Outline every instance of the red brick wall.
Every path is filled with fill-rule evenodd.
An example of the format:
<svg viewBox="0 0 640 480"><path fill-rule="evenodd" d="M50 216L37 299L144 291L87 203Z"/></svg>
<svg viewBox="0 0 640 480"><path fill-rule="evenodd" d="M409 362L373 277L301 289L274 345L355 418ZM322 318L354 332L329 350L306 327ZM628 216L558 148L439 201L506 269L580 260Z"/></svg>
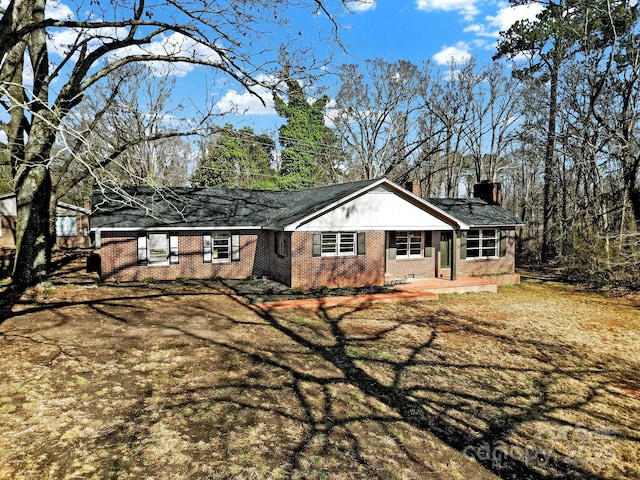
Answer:
<svg viewBox="0 0 640 480"><path fill-rule="evenodd" d="M276 254L275 249L275 232L265 232L267 249L265 253L267 261L264 275L268 276L286 285L291 286L292 268L291 241L291 232L285 232L288 247L286 253L283 255Z"/></svg>
<svg viewBox="0 0 640 480"><path fill-rule="evenodd" d="M170 280L180 278L200 279L221 278L246 278L252 275L259 275L264 274L265 262L256 257L257 247L264 248L262 240L264 233L250 232L232 232L240 235L240 260L226 263L207 263L203 262L202 243L203 232L180 232L179 237L179 264L154 266L137 265L137 232L102 232L100 253L101 261L101 278L110 281L138 281L149 278L160 280Z"/></svg>
<svg viewBox="0 0 640 480"><path fill-rule="evenodd" d="M384 285L384 277L385 232L380 231L366 231L365 237L366 254L362 255L327 257L313 257L313 234L318 232L293 232L291 236L292 267L291 272L291 286L308 289L324 286L332 288L337 287L353 286Z"/></svg>
<svg viewBox="0 0 640 480"><path fill-rule="evenodd" d="M415 278L434 278L436 274L436 266L437 250L436 245L439 245L440 237L438 232L425 232L425 235L431 235L433 248L431 257L413 258L399 258L393 259L389 258L389 252L387 249L387 263L386 271L388 280L396 279Z"/></svg>
<svg viewBox="0 0 640 480"><path fill-rule="evenodd" d="M240 261L225 263L204 263L202 253L202 232L182 232L179 241L179 263L174 265L152 266L137 266L137 232L121 233L107 232L102 234L102 246L100 250L102 278L111 281L137 281L149 278L164 280L183 278L205 279L210 278L246 278L252 275L271 277L289 286L310 289L322 286L331 287L381 285L385 284L385 263L387 271L387 278L431 278L435 276L449 277L451 271L440 268L440 232L431 232L433 249L431 257L415 259L389 259L385 248L386 244L385 231L366 232L366 255L327 257L312 257L314 232L294 232L290 234L288 255L276 256L273 231L240 232ZM494 259L459 259L459 238L456 251L459 276L467 276L506 273L513 273L515 269L515 231L509 231L507 256Z"/></svg>
<svg viewBox="0 0 640 480"><path fill-rule="evenodd" d="M273 232L267 231L261 231L253 234L256 235L256 243L255 248L253 270L250 275L273 277L270 273L271 268L271 257L270 255L274 247L272 243ZM241 263L243 260L241 251L241 253Z"/></svg>
<svg viewBox="0 0 640 480"><path fill-rule="evenodd" d="M387 254L387 279L404 279L412 276L416 278L431 278L435 277L450 278L451 274L451 268L442 268L440 264L441 254L440 249L441 231L431 232L433 249L431 257L415 259L389 259ZM516 231L507 231L507 253L505 257L486 259L460 258L460 239L456 238L456 259L458 276L475 276L501 274L505 273L510 274L515 272L515 261Z"/></svg>
<svg viewBox="0 0 640 480"><path fill-rule="evenodd" d="M463 276L475 276L501 274L511 274L515 272L516 230L503 232L507 237L507 246L506 255L500 258L480 259L470 258L458 260L458 275ZM458 239L458 257L459 259L459 251L460 239Z"/></svg>

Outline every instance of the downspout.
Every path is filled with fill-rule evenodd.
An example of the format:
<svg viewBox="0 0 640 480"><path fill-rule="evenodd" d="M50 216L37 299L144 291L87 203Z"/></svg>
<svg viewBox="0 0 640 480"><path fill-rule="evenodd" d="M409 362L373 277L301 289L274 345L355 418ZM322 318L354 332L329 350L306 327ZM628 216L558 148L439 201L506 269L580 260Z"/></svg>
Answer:
<svg viewBox="0 0 640 480"><path fill-rule="evenodd" d="M460 233L459 228L453 231L452 240L450 248L451 262L451 281L455 281L457 278L457 240Z"/></svg>

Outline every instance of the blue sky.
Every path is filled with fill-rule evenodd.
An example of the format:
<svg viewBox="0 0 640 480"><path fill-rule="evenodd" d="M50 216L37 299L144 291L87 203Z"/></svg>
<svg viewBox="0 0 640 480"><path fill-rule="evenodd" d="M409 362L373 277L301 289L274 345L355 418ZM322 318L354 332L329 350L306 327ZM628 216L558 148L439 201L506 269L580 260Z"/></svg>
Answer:
<svg viewBox="0 0 640 480"><path fill-rule="evenodd" d="M446 68L452 59L461 62L474 56L482 63L489 62L494 51L499 32L506 29L518 19L534 17L541 8L539 4L511 7L506 0L352 0L347 10L338 0L327 0L333 9L331 13L339 26L339 35L347 52L334 48L336 66L346 63L358 64L368 59L381 58L387 61L408 60L418 65L428 60ZM274 111L271 93L266 89L257 89L256 93L263 99L264 104L257 98L231 83L218 82L219 78L204 68L188 64L172 64L170 75L175 76L174 104L182 103L195 112L196 106L213 105L219 112L242 111L244 115L230 115L220 121L240 126L251 126L257 131L274 132L283 121ZM316 47L321 54L332 46L316 39L323 38L316 30L321 22L310 10L295 11L290 19L290 28ZM190 45L177 32L168 36L159 38L145 49L150 52L192 51L198 56L208 55L196 46ZM81 10L82 0L47 0L47 16L60 19L75 19ZM65 45L72 44L78 32L67 29L50 31L49 46L53 56L65 50ZM106 39L126 36L126 29L111 29L102 32ZM327 75L325 79L329 94L336 92L338 86L336 76ZM167 74L157 63L157 76ZM0 7L5 7L9 0L0 0Z"/></svg>
<svg viewBox="0 0 640 480"><path fill-rule="evenodd" d="M537 5L511 7L506 1L484 0L361 0L351 4L351 14L345 10L336 13L336 19L340 27L340 36L349 53L338 53L335 59L336 63L360 63L367 59L381 58L387 61L408 60L419 65L428 60L446 68L452 58L457 61L466 61L474 55L480 63L490 62L500 31L506 29L518 19L535 17L541 7ZM228 90L215 102L223 111L231 103L247 113L244 117L233 117L234 121L253 126L258 130L274 129L282 122L273 110L269 94L265 91L266 109L254 97L234 90ZM312 18L301 16L292 20L303 33L314 27Z"/></svg>
<svg viewBox="0 0 640 480"><path fill-rule="evenodd" d="M488 61L493 53L499 31L506 29L518 19L534 17L541 9L540 5L510 6L507 1L485 0L362 0L354 5L353 14L342 17L343 34L356 57L363 58L379 57L391 61L401 59L410 60L417 63L430 59L441 65L448 63L452 56L457 60L467 60L471 55L476 56L482 61Z"/></svg>

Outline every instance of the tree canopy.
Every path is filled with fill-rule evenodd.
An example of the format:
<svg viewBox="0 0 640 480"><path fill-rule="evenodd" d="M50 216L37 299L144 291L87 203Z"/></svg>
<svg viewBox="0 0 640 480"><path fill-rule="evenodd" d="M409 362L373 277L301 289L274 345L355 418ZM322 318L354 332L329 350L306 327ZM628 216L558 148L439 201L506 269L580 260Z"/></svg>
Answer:
<svg viewBox="0 0 640 480"><path fill-rule="evenodd" d="M276 173L271 165L275 148L275 143L267 134L256 134L249 126L236 131L231 125L227 124L219 133L215 134L211 140L203 145L202 151L196 167L190 179L192 185L196 187L268 189L274 189L276 185Z"/></svg>

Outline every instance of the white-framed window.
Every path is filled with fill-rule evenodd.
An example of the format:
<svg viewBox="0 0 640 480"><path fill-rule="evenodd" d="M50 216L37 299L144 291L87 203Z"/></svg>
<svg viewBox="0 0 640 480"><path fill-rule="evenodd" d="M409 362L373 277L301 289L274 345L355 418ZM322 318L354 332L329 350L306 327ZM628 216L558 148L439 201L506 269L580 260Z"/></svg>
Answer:
<svg viewBox="0 0 640 480"><path fill-rule="evenodd" d="M145 235L139 235L137 241L137 252L138 264L145 264L151 266L159 266L179 263L178 235L174 235L170 236L165 233L150 233Z"/></svg>
<svg viewBox="0 0 640 480"><path fill-rule="evenodd" d="M338 233L325 233L320 235L321 241L321 256L326 256L337 255L338 249Z"/></svg>
<svg viewBox="0 0 640 480"><path fill-rule="evenodd" d="M340 256L365 255L365 239L364 232L357 233L355 232L332 232L330 233L321 233L313 235L313 256Z"/></svg>
<svg viewBox="0 0 640 480"><path fill-rule="evenodd" d="M75 216L56 216L56 236L77 236L77 221Z"/></svg>
<svg viewBox="0 0 640 480"><path fill-rule="evenodd" d="M210 234L207 234L203 235L203 261L206 263L211 263L212 261L212 239Z"/></svg>
<svg viewBox="0 0 640 480"><path fill-rule="evenodd" d="M339 248L339 255L356 255L356 234L352 232L348 233L341 233L339 236L339 240L338 244Z"/></svg>
<svg viewBox="0 0 640 480"><path fill-rule="evenodd" d="M203 261L206 263L222 263L239 260L239 235L232 235L227 232L211 232L203 235Z"/></svg>
<svg viewBox="0 0 640 480"><path fill-rule="evenodd" d="M423 232L415 231L400 231L396 233L396 256L400 258L416 258L424 256L424 237Z"/></svg>
<svg viewBox="0 0 640 480"><path fill-rule="evenodd" d="M355 244L355 233L351 232L342 232L338 233L321 233L321 256L356 255Z"/></svg>
<svg viewBox="0 0 640 480"><path fill-rule="evenodd" d="M498 229L476 229L467 231L467 237L466 254L467 258L479 258L498 257L498 250L500 242Z"/></svg>
<svg viewBox="0 0 640 480"><path fill-rule="evenodd" d="M148 265L165 265L169 263L168 259L169 253L168 236L165 234L157 234L153 233L148 235L148 244L147 259Z"/></svg>
<svg viewBox="0 0 640 480"><path fill-rule="evenodd" d="M230 261L231 251L231 235L227 233L214 233L211 235L212 241L212 261L216 262L226 262Z"/></svg>
<svg viewBox="0 0 640 480"><path fill-rule="evenodd" d="M275 242L275 254L281 257L284 257L288 255L288 236L286 232L275 232L274 240Z"/></svg>

